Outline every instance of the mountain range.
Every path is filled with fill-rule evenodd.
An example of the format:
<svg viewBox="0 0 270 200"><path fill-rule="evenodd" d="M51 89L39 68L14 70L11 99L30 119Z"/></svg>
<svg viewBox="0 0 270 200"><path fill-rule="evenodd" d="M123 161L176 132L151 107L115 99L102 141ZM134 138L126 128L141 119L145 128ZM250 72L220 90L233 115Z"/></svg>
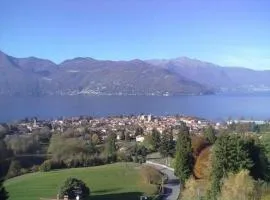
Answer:
<svg viewBox="0 0 270 200"><path fill-rule="evenodd" d="M197 95L210 94L222 92L245 92L266 91L270 90L270 70L258 71L240 67L225 67L202 61L185 57L181 57L174 59L164 59L142 60L137 59L128 61L97 60L92 58L82 57L66 60L59 64L56 64L50 60L33 57L23 58L16 58L8 55L0 51L0 95L29 95L33 96L52 95L77 95L81 94L90 95L191 95Z"/></svg>

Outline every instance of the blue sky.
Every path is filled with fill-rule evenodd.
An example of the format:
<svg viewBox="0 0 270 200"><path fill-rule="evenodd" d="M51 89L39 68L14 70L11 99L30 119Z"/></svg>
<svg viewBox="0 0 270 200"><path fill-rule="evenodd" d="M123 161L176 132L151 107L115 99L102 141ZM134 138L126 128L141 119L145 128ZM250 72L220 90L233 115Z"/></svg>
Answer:
<svg viewBox="0 0 270 200"><path fill-rule="evenodd" d="M186 56L216 63L221 65L242 66L257 69L270 69L270 0L265 0L0 0L0 49L8 54L18 57L33 56L50 59L58 63L68 58L80 56L100 59L125 60L137 58L141 59L160 58L171 58Z"/></svg>

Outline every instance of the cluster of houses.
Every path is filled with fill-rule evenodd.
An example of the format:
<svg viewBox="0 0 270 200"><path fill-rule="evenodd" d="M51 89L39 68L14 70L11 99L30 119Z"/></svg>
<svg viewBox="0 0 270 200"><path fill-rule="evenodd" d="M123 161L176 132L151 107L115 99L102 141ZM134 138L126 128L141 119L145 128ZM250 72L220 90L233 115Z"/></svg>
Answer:
<svg viewBox="0 0 270 200"><path fill-rule="evenodd" d="M265 121L241 120L231 120L224 123L215 123L211 121L194 117L184 116L164 116L142 115L131 115L129 116L115 116L95 118L91 117L74 117L64 118L53 120L39 120L35 118L28 120L23 120L16 124L17 132L22 133L28 133L30 134L37 130L47 129L43 131L59 132L63 132L69 129L75 130L81 132L86 128L97 134L103 141L112 132L116 133L117 139L121 140L121 135L128 134L131 139L134 139L138 142L144 142L144 135L151 134L153 129L157 130L162 134L166 129L175 127L183 122L189 127L191 133L201 134L203 129L209 125L213 126L216 129L221 129L233 123L254 123L260 125L268 122Z"/></svg>
<svg viewBox="0 0 270 200"><path fill-rule="evenodd" d="M198 134L200 134L205 127L211 124L213 126L217 129L221 128L223 126L218 123L214 123L210 121L194 117L180 116L156 116L150 115L138 115L106 117L95 118L91 117L74 117L64 118L53 120L38 120L34 118L30 120L24 120L17 124L20 129L30 134L34 131L38 129L42 129L46 128L53 132L63 132L70 128L75 129L82 132L85 127L96 133L104 140L111 132L117 133L117 139L121 140L121 135L123 131L138 142L142 142L144 139L144 135L151 134L153 129L157 130L162 134L166 129L175 127L183 122L188 126L191 132Z"/></svg>

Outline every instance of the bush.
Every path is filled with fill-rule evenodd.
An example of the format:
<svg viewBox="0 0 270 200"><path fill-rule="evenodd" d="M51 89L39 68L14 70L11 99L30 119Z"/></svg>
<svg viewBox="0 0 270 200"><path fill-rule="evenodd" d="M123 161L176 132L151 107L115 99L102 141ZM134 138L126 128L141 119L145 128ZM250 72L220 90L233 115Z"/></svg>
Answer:
<svg viewBox="0 0 270 200"><path fill-rule="evenodd" d="M117 160L121 162L132 162L133 160L131 156L132 155L127 154L123 152L119 152L117 155Z"/></svg>
<svg viewBox="0 0 270 200"><path fill-rule="evenodd" d="M150 166L143 166L141 169L141 175L144 181L150 184L158 185L162 183L163 174L162 174L156 169Z"/></svg>
<svg viewBox="0 0 270 200"><path fill-rule="evenodd" d="M30 170L26 168L22 168L20 171L21 176L23 174L29 173Z"/></svg>
<svg viewBox="0 0 270 200"><path fill-rule="evenodd" d="M86 158L84 161L84 166L87 167L92 166L96 166L101 165L105 163L104 159L100 158L102 157L94 156L93 156Z"/></svg>
<svg viewBox="0 0 270 200"><path fill-rule="evenodd" d="M270 194L267 194L261 197L263 198L260 200L269 200L270 198Z"/></svg>
<svg viewBox="0 0 270 200"><path fill-rule="evenodd" d="M220 200L241 200L239 199L252 200L256 198L254 198L255 186L255 182L253 178L249 175L249 171L247 170L241 170L239 173L235 174L229 174L228 178L225 179L223 185L221 189L221 193L219 199Z"/></svg>
<svg viewBox="0 0 270 200"><path fill-rule="evenodd" d="M181 200L193 200L197 199L201 200L206 193L207 185L204 181L196 180L192 177L188 179L185 185L185 189L181 192Z"/></svg>
<svg viewBox="0 0 270 200"><path fill-rule="evenodd" d="M38 172L39 170L39 166L37 165L33 165L30 170L32 172Z"/></svg>
<svg viewBox="0 0 270 200"><path fill-rule="evenodd" d="M107 157L106 158L101 156L88 156L84 155L86 156L74 156L64 160L53 160L55 159L46 160L43 164L39 166L39 171L49 171L55 169L69 168L84 167L97 166L105 164L108 162Z"/></svg>
<svg viewBox="0 0 270 200"><path fill-rule="evenodd" d="M99 155L100 159L102 160L104 164L109 164L113 163L117 161L117 154L113 153L115 154L109 155L109 156L104 153L103 153Z"/></svg>
<svg viewBox="0 0 270 200"><path fill-rule="evenodd" d="M68 178L64 183L60 189L59 194L61 199L62 197L63 199L64 195L68 195L69 199L75 199L77 195L77 194L81 194L79 195L81 199L88 198L90 194L90 190L83 181L79 180L75 178Z"/></svg>
<svg viewBox="0 0 270 200"><path fill-rule="evenodd" d="M264 182L266 181L258 180L260 181L256 181L255 186L255 192L254 199L267 200L269 200L270 198L270 183Z"/></svg>
<svg viewBox="0 0 270 200"><path fill-rule="evenodd" d="M39 170L43 172L47 172L51 170L52 168L52 161L51 160L47 160L43 162L44 163L40 165Z"/></svg>
<svg viewBox="0 0 270 200"><path fill-rule="evenodd" d="M22 168L20 164L17 160L13 160L10 165L6 178L10 178L21 175L21 170Z"/></svg>

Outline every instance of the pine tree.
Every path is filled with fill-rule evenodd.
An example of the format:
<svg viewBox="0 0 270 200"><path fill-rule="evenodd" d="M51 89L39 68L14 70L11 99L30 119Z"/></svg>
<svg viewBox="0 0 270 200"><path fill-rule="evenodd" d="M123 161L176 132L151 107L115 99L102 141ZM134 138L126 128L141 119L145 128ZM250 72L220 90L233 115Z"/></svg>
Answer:
<svg viewBox="0 0 270 200"><path fill-rule="evenodd" d="M164 157L172 156L174 153L174 146L173 135L171 130L169 130L165 131L162 135L162 136L159 149L160 154Z"/></svg>
<svg viewBox="0 0 270 200"><path fill-rule="evenodd" d="M206 138L207 142L211 143L209 144L214 144L214 143L216 139L215 130L212 126L209 126L204 130L203 134L204 132L204 137Z"/></svg>
<svg viewBox="0 0 270 200"><path fill-rule="evenodd" d="M212 167L212 171L211 175L212 179L211 186L211 191L210 193L211 199L217 199L217 195L219 194L221 186L222 186L221 181L223 178L227 177L229 173L238 173L242 169L249 169L253 166L253 162L250 158L249 152L246 145L245 140L241 139L241 137L236 135L221 135L215 143L213 150Z"/></svg>
<svg viewBox="0 0 270 200"><path fill-rule="evenodd" d="M113 163L116 159L116 135L114 134L112 134L108 136L105 146L105 154L107 158L108 163L109 162L113 161Z"/></svg>
<svg viewBox="0 0 270 200"><path fill-rule="evenodd" d="M262 140L262 145L264 146L266 155L270 163L270 134L263 134L262 137L261 142Z"/></svg>
<svg viewBox="0 0 270 200"><path fill-rule="evenodd" d="M138 126L135 131L135 136L142 135L143 135L143 133L144 131L142 127Z"/></svg>
<svg viewBox="0 0 270 200"><path fill-rule="evenodd" d="M133 154L134 152L134 162L137 163L138 163L139 159L138 161L138 146L136 142L135 144L133 152L134 150Z"/></svg>
<svg viewBox="0 0 270 200"><path fill-rule="evenodd" d="M246 138L245 141L245 147L248 149L249 155L251 159L254 164L250 170L250 174L255 180L260 179L269 182L270 180L270 164L267 158L266 151L260 140L257 140L253 138Z"/></svg>
<svg viewBox="0 0 270 200"><path fill-rule="evenodd" d="M179 178L181 182L182 186L189 177L192 173L193 161L191 143L191 139L189 133L188 126L187 128L184 124L179 132L176 147L175 166L175 173Z"/></svg>
<svg viewBox="0 0 270 200"><path fill-rule="evenodd" d="M152 139L152 144L155 151L157 151L159 149L161 140L160 132L156 129L154 128L152 131L152 137L151 135Z"/></svg>
<svg viewBox="0 0 270 200"><path fill-rule="evenodd" d="M3 180L0 180L0 199L3 200L7 200L8 198L8 194L3 185Z"/></svg>

